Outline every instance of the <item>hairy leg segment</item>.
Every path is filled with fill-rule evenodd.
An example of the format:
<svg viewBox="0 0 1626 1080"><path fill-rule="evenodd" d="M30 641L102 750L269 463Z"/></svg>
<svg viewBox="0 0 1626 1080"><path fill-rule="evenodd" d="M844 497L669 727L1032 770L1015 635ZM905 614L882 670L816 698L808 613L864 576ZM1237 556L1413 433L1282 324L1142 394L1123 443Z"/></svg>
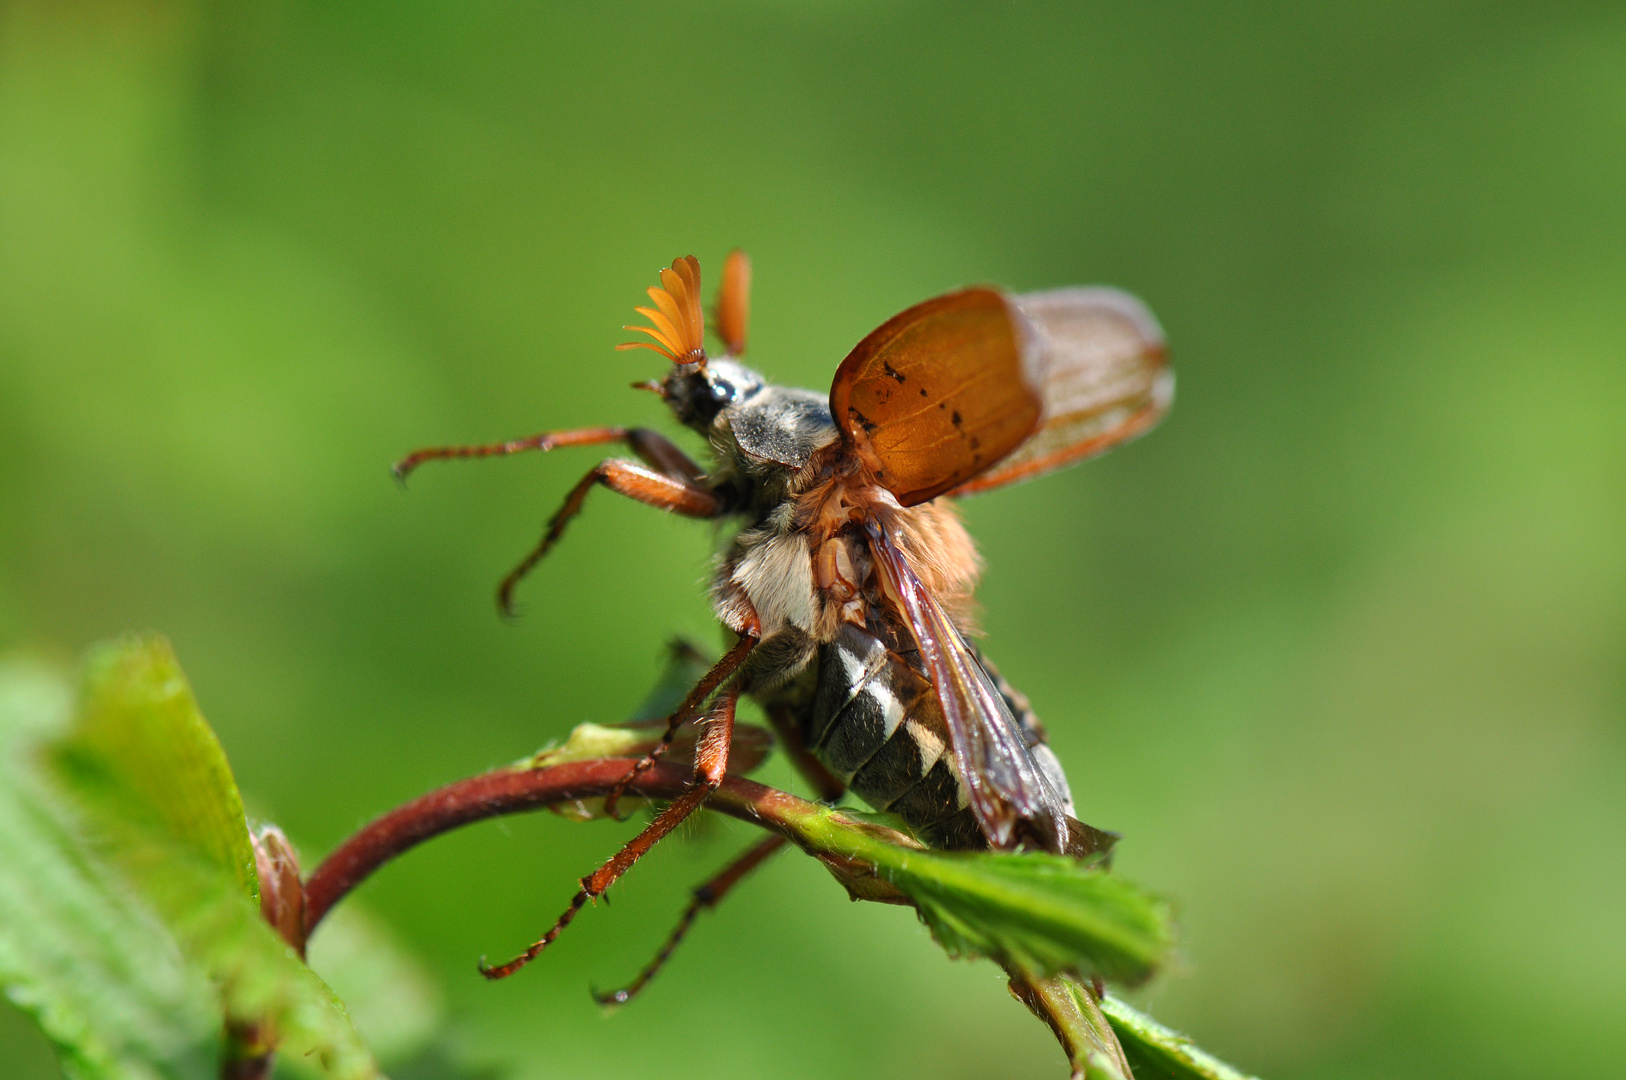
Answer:
<svg viewBox="0 0 1626 1080"><path fill-rule="evenodd" d="M585 905L600 896L642 856L692 814L720 784L726 772L739 693L738 687L725 687L705 719L705 728L696 747L696 769L693 783L642 831L596 871L581 880L580 888L566 910L543 937L510 961L493 967L481 962L479 970L488 980L504 978L519 970L552 944Z"/></svg>
<svg viewBox="0 0 1626 1080"><path fill-rule="evenodd" d="M699 716L706 702L723 682L735 673L757 643L757 638L746 636L740 639L696 684L675 711L667 719L667 726L658 744L639 760L605 800L604 809L607 816L615 817L619 800L638 776L656 763L669 749L679 729Z"/></svg>
<svg viewBox="0 0 1626 1080"><path fill-rule="evenodd" d="M608 992L592 991L593 997L602 1005L623 1006L645 988L664 966L684 939L700 912L714 909L737 884L786 845L782 837L769 837L750 848L716 875L693 890L691 900L667 938L653 958L632 982L620 989ZM795 720L781 707L770 706L767 711L783 751L824 802L833 803L840 801L846 787L821 764L803 744ZM651 762L658 755L652 754L644 760Z"/></svg>
<svg viewBox="0 0 1626 1080"><path fill-rule="evenodd" d="M663 967L681 943L700 912L714 908L739 882L789 842L783 837L775 835L762 839L729 864L720 872L693 890L691 900L665 942L653 958L631 983L620 989L608 992L592 991L592 996L602 1005L624 1005L644 989Z"/></svg>
<svg viewBox="0 0 1626 1080"><path fill-rule="evenodd" d="M499 456L506 456L531 451L545 452L557 448L623 442L642 460L669 475L696 479L703 474L699 467L665 437L649 429L604 426L544 432L516 439L487 444L436 447L417 450L396 462L391 471L401 483L420 465L427 461Z"/></svg>
<svg viewBox="0 0 1626 1080"><path fill-rule="evenodd" d="M568 523L580 512L588 494L595 486L602 486L647 505L688 517L705 519L716 517L725 505L716 494L689 477L675 477L636 462L610 458L595 466L574 487L551 519L540 542L502 581L497 591L498 608L506 617L514 614L512 595L517 585L548 553L563 535Z"/></svg>

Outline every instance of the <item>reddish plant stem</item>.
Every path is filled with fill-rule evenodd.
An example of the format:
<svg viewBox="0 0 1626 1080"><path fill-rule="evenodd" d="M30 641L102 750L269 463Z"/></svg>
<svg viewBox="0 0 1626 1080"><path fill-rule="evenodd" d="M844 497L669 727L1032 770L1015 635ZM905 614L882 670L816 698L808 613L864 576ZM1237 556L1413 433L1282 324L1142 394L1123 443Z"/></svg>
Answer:
<svg viewBox="0 0 1626 1080"><path fill-rule="evenodd" d="M380 816L348 839L313 872L305 884L304 913L307 938L331 908L382 865L424 841L461 826L492 817L535 810L554 804L607 796L636 764L631 758L605 758L534 769L502 769L457 781L424 795ZM812 803L737 776L727 776L707 801L707 807L797 839L782 823L787 815L802 815L815 809ZM662 762L639 773L627 792L656 799L674 799L691 784L693 766Z"/></svg>
<svg viewBox="0 0 1626 1080"><path fill-rule="evenodd" d="M506 768L454 782L382 815L348 839L315 870L304 887L304 929L307 937L334 905L385 863L426 840L471 822L578 800L606 797L626 780L638 761L630 758L604 758L537 768ZM704 806L775 832L821 860L855 899L909 904L907 897L864 865L868 859L843 838L857 833L887 844L908 846L908 838L871 826L841 825L832 833L818 827L830 817L819 805L740 777L727 775ZM1069 992L1067 979L1033 980L1011 967L1012 992L1052 1027L1074 1064L1079 1079L1104 1062L1125 1076L1122 1051L1099 1011L1098 996L1079 983ZM663 761L638 773L626 791L654 799L675 799L693 784L693 766ZM227 1080L242 1080L254 1073L223 1073Z"/></svg>

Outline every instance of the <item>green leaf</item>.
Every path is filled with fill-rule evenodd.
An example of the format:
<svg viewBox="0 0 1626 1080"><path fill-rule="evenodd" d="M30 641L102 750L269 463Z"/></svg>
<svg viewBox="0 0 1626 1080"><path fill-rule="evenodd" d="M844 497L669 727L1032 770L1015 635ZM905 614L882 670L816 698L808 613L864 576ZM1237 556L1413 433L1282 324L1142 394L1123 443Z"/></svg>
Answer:
<svg viewBox="0 0 1626 1080"><path fill-rule="evenodd" d="M1172 948L1173 928L1167 904L1114 873L1064 857L1037 853L947 853L926 850L896 831L856 821L839 812L817 807L792 813L783 820L856 897L913 904L939 943L953 956L988 956L1012 971L1039 977L1065 974L1131 983L1148 978Z"/></svg>
<svg viewBox="0 0 1626 1080"><path fill-rule="evenodd" d="M240 892L234 880L175 846L109 829L127 849L118 853L116 862L160 914L187 962L205 973L218 991L217 1008L230 1029L246 1040L274 1039L282 1063L301 1072L344 1080L369 1080L377 1074L372 1059L336 996L263 921L256 905Z"/></svg>
<svg viewBox="0 0 1626 1080"><path fill-rule="evenodd" d="M1101 1009L1114 1029L1138 1080L1254 1080L1250 1076L1201 1050L1186 1036L1170 1029L1115 998L1108 996L1101 1001Z"/></svg>
<svg viewBox="0 0 1626 1080"><path fill-rule="evenodd" d="M39 746L62 732L68 723L73 693L64 680L42 665L15 660L0 665L0 983L11 1000L34 1018L56 1049L68 1080L211 1080L217 1073L221 1047L221 1020L215 989L203 972L185 962L165 926L129 885L85 848L76 814L39 769Z"/></svg>
<svg viewBox="0 0 1626 1080"><path fill-rule="evenodd" d="M74 728L60 748L61 764L72 774L81 794L96 797L116 813L138 815L144 830L190 848L230 873L249 897L259 899L255 862L241 799L219 740L205 721L167 642L156 635L100 646L89 656L82 696Z"/></svg>
<svg viewBox="0 0 1626 1080"><path fill-rule="evenodd" d="M61 1050L66 1072L84 1080L210 1077L220 1068L223 1026L234 1034L227 1050L280 1039L281 1062L293 1071L348 1080L369 1080L377 1071L337 998L260 916L248 830L230 770L165 641L150 637L126 641L93 654L76 715L58 739L63 708L50 709L24 679L12 678L2 712L8 751L0 804L0 972L10 996L34 1015Z"/></svg>
<svg viewBox="0 0 1626 1080"><path fill-rule="evenodd" d="M994 958L1006 967L1037 975L1067 973L1131 983L1147 979L1172 946L1172 929L1166 905L1123 878L1102 870L1085 868L1065 857L1037 854L911 855L899 860L888 879L910 897L935 939L953 956L979 955Z"/></svg>
<svg viewBox="0 0 1626 1080"><path fill-rule="evenodd" d="M562 745L549 744L534 754L515 763L515 767L531 769L608 757L637 756L659 741L649 731L622 726L608 726L585 722L574 727Z"/></svg>
<svg viewBox="0 0 1626 1080"><path fill-rule="evenodd" d="M262 919L257 901L251 844L238 791L216 737L205 722L167 642L153 635L104 646L91 656L76 722L53 754L60 780L83 810L87 837L132 881L165 922L184 956L214 982L227 1025L242 1041L279 1041L282 1060L299 1069L346 1080L364 1080L377 1074L372 1059L335 995Z"/></svg>

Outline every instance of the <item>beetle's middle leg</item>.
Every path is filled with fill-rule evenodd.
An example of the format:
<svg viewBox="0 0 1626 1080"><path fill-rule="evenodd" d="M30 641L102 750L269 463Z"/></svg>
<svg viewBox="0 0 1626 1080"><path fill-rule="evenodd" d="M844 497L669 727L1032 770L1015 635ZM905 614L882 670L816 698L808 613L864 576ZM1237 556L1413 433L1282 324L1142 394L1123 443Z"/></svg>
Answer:
<svg viewBox="0 0 1626 1080"><path fill-rule="evenodd" d="M714 909L743 878L783 847L786 842L783 837L770 836L749 849L713 877L692 891L692 898L666 940L652 959L633 981L623 988L605 993L594 991L593 996L600 1004L620 1006L631 1000L657 975L683 940L701 911ZM782 749L792 764L825 803L834 804L842 798L846 788L806 747L802 739L800 726L790 707L781 701L764 705ZM650 763L659 755L653 751L645 760ZM607 798L605 808L613 813L613 803ZM672 718L677 722L668 731L675 731L681 711ZM646 765L642 761L629 778Z"/></svg>
<svg viewBox="0 0 1626 1080"><path fill-rule="evenodd" d="M705 721L706 725L697 744L695 776L691 785L643 830L594 873L581 879L581 886L570 905L545 935L522 953L501 966L489 967L481 961L480 972L490 979L503 978L517 971L550 945L588 902L600 896L644 854L694 812L717 787L726 773L739 690L735 684L725 687Z"/></svg>
<svg viewBox="0 0 1626 1080"><path fill-rule="evenodd" d="M658 743L645 754L611 791L604 801L604 810L607 816L616 817L616 808L620 798L641 773L656 763L669 749L679 728L699 715L707 700L740 666L757 643L756 638L746 634L707 673L700 678L679 706L667 719L667 727Z"/></svg>
<svg viewBox="0 0 1626 1080"><path fill-rule="evenodd" d="M611 458L594 467L576 484L552 518L541 541L502 581L497 592L498 606L504 615L513 615L512 595L516 586L561 538L569 522L580 512L588 494L595 486L602 486L655 508L696 518L712 518L722 512L725 504L719 496L698 482L699 470L674 445L659 439L677 458L660 464L678 468L679 460L694 469L694 475L673 474L632 461Z"/></svg>

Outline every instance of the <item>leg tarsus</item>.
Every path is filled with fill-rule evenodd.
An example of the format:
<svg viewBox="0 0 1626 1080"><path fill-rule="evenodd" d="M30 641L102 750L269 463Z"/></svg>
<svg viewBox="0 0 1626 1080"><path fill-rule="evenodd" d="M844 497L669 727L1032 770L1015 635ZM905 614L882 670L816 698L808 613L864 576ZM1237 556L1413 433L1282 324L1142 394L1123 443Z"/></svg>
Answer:
<svg viewBox="0 0 1626 1080"><path fill-rule="evenodd" d="M560 508L552 517L541 541L500 583L497 593L499 611L507 617L513 617L512 593L519 583L552 548L562 536L568 523L580 512L587 496L594 486L600 485L656 508L697 518L714 518L724 506L719 497L690 478L671 475L632 461L609 459L596 465L571 489Z"/></svg>
<svg viewBox="0 0 1626 1080"><path fill-rule="evenodd" d="M602 426L598 427L544 432L496 443L434 447L417 450L394 463L391 468L392 475L404 485L407 477L420 465L427 461L511 455L531 451L549 451L555 448L623 442L643 461L672 477L695 480L703 475L702 469L677 446L659 433L650 429Z"/></svg>
<svg viewBox="0 0 1626 1080"><path fill-rule="evenodd" d="M546 934L523 952L506 963L493 967L481 962L479 969L482 975L492 980L504 978L519 970L552 944L586 903L599 897L644 854L692 814L718 786L726 772L733 731L738 688L728 687L706 720L706 728L697 744L695 778L691 785L643 830L593 873L581 879L581 886L570 905Z"/></svg>
<svg viewBox="0 0 1626 1080"><path fill-rule="evenodd" d="M643 429L628 429L615 426L544 432L521 438L488 444L434 447L417 450L392 465L392 473L403 486L409 474L425 461L509 455L535 450L546 451L559 447L602 444L619 441L629 441Z"/></svg>
<svg viewBox="0 0 1626 1080"><path fill-rule="evenodd" d="M611 992L589 991L600 1005L615 1006L624 1005L640 992L661 970L683 940L700 912L716 907L740 880L787 844L784 836L772 835L755 844L716 875L691 891L692 897L671 933L652 959L630 984Z"/></svg>
<svg viewBox="0 0 1626 1080"><path fill-rule="evenodd" d="M557 938L591 897L586 885L587 879L583 879L582 885L566 910L545 935L517 957L503 964L493 967L488 965L483 955L478 964L479 973L492 982L507 977L533 959Z"/></svg>

